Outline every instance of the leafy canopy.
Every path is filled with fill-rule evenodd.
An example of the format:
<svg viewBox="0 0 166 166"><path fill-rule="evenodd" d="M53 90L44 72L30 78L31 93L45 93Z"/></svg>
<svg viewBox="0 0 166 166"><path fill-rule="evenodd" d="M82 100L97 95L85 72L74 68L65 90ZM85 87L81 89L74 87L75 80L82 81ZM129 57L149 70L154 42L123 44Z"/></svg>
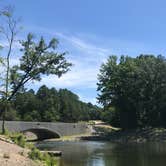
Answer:
<svg viewBox="0 0 166 166"><path fill-rule="evenodd" d="M138 126L155 126L166 125L165 121L166 119L166 103L165 105L166 97L166 60L162 55L157 56L151 55L141 55L136 58L121 56L118 62L117 56L110 56L105 64L101 65L100 73L98 77L99 80L98 85L98 90L100 93L98 97L99 102L103 105L106 111L112 110L109 107L114 107L116 111L112 112L112 117L109 119L115 118L113 122L117 121L119 125L124 128L134 128Z"/></svg>
<svg viewBox="0 0 166 166"><path fill-rule="evenodd" d="M26 41L21 41L22 48L23 47L20 51L24 53L20 60L20 64L12 67L10 73L11 71L11 83L13 91L11 97L9 97L9 99L14 96L17 90L23 85L30 80L33 81L40 81L42 75L49 75L51 74L56 75L59 77L63 74L67 72L72 64L67 62L67 61L64 57L66 53L56 53L53 51L57 46L58 41L56 39L52 39L47 45L42 36L38 43L34 41L34 38L32 34L28 34L27 39Z"/></svg>

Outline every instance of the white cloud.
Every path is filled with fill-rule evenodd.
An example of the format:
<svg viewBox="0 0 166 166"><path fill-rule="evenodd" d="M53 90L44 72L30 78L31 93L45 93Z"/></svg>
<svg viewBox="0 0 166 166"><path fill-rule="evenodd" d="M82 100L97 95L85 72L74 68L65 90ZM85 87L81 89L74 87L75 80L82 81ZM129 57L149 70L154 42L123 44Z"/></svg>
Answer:
<svg viewBox="0 0 166 166"><path fill-rule="evenodd" d="M79 87L96 88L97 79L97 75L99 71L100 66L106 59L106 57L111 53L110 49L99 46L92 43L85 39L78 37L80 35L75 35L67 33L58 32L54 30L44 28L40 27L30 27L33 31L37 31L39 34L42 33L49 36L53 37L57 37L60 41L60 47L67 49L69 53L68 57L67 57L74 65L71 69L71 71L67 73L60 78L54 77L55 76L43 77L43 78L41 83L37 83L38 85L45 84L49 86L54 86L58 88L72 88Z"/></svg>
<svg viewBox="0 0 166 166"><path fill-rule="evenodd" d="M80 87L89 88L96 88L97 76L97 74L96 69L88 69L90 68L86 69L72 70L64 75L60 78L55 77L57 76L51 75L47 77L43 77L41 82L35 83L36 84L40 85L45 84L50 87L53 86L57 87L58 88L72 88L72 87L76 88Z"/></svg>
<svg viewBox="0 0 166 166"><path fill-rule="evenodd" d="M19 57L14 57L10 58L10 64L11 66L18 65L20 61L19 62Z"/></svg>
<svg viewBox="0 0 166 166"><path fill-rule="evenodd" d="M19 41L17 40L15 40L12 45L12 49L16 49L17 50L21 48L21 45ZM9 42L8 44L7 40L1 40L0 43L1 46L5 49L9 47Z"/></svg>
<svg viewBox="0 0 166 166"><path fill-rule="evenodd" d="M42 36L44 34L49 35L49 36L58 38L60 41L60 45L62 45L62 47L66 47L64 46L67 45L69 53L71 52L69 51L78 50L85 56L82 58L86 58L87 57L91 59L92 57L94 60L98 59L96 60L100 59L100 60L106 57L113 52L112 48L108 48L94 44L87 39L82 37L81 38L79 34L74 35L70 33L67 33L59 32L55 30L45 28L41 27L33 27L35 26L29 27L27 25L28 29L33 29L31 30L36 31L40 34L41 32ZM100 37L97 39L100 40ZM91 57L88 56L91 55Z"/></svg>
<svg viewBox="0 0 166 166"><path fill-rule="evenodd" d="M87 96L79 94L80 95L78 95L80 100L88 103L88 102L92 102L91 103L96 105L97 104L98 105L96 101L96 98L87 97Z"/></svg>
<svg viewBox="0 0 166 166"><path fill-rule="evenodd" d="M93 55L93 56L97 54L97 55L101 56L105 56L109 54L110 52L110 50L105 48L100 47L86 41L75 36L70 35L70 36L65 35L61 33L56 33L57 36L58 34L58 36L63 38L72 44L75 48L79 49L85 53Z"/></svg>
<svg viewBox="0 0 166 166"><path fill-rule="evenodd" d="M26 26L28 30L35 32L38 35L42 35L46 37L46 39L53 37L58 38L60 42L59 46L58 51L62 51L66 50L70 53L67 55L67 59L75 64L71 69L71 71L67 73L60 78L52 75L47 77L43 77L41 82L37 82L33 85L28 83L27 87L31 88L34 87L38 87L44 84L50 87L75 89L74 88L80 89L84 89L91 88L95 91L97 80L97 74L99 73L99 69L101 64L106 61L108 55L112 54L121 55L119 54L137 55L140 53L150 52L148 51L153 49L143 43L139 43L132 41L126 41L122 40L101 38L101 37L91 35L62 32L58 32L55 30L39 27L32 27ZM82 100L86 101L90 101L94 103L96 102L95 95L87 94L89 95L83 95L81 91L78 90L78 94ZM11 65L19 63L19 57L15 58L11 57ZM14 45L14 49L16 50L20 49L20 45L17 41ZM4 41L0 41L4 43L2 44L7 46Z"/></svg>

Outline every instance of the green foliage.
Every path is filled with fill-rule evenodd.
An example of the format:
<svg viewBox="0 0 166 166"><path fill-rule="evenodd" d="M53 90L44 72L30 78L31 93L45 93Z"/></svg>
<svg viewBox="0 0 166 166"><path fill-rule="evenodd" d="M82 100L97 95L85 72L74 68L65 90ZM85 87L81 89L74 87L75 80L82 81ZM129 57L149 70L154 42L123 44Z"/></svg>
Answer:
<svg viewBox="0 0 166 166"><path fill-rule="evenodd" d="M113 126L119 126L120 124L119 113L114 107L110 107L106 109L101 113L101 119L106 122L109 123Z"/></svg>
<svg viewBox="0 0 166 166"><path fill-rule="evenodd" d="M7 119L12 120L16 116L15 109L9 111L8 107L8 103L20 92L24 89L25 84L30 81L41 81L41 76L45 75L47 76L51 74L60 77L68 71L73 64L67 62L66 57L65 59L66 52L60 53L54 51L57 46L58 42L55 38L51 39L47 44L42 36L37 43L33 35L29 33L27 36L26 40L19 41L22 46L20 50L22 54L18 65L12 66L10 64L11 54L13 50L12 50L16 35L18 31L17 25L18 21L14 18L13 14L13 10L10 6L1 11L0 12L0 38L4 37L7 42L6 52L3 56L6 61L4 64L1 57L0 59L0 63L5 69L5 73L3 74L0 73L0 78L3 77L0 81L3 80L4 83L2 85L4 90L0 92L0 96L2 101L6 105L2 108L0 108L0 114L3 120L2 127L3 132L5 132L5 125L6 115L8 112ZM35 108L31 114L32 115L26 115L25 119L32 120L35 116L37 119L35 112ZM46 119L53 117L51 113ZM0 46L0 50L1 48L4 46ZM34 100L31 97L30 100ZM12 115L10 119L9 115ZM24 109L26 105L25 103ZM5 21L2 20L5 19Z"/></svg>
<svg viewBox="0 0 166 166"><path fill-rule="evenodd" d="M88 115L90 120L100 120L101 119L102 109L97 106L92 104L93 103L87 103L87 105L86 105L88 109Z"/></svg>
<svg viewBox="0 0 166 166"><path fill-rule="evenodd" d="M9 133L8 129L5 128L5 132L4 133L1 129L0 132L1 135L9 136L10 131Z"/></svg>
<svg viewBox="0 0 166 166"><path fill-rule="evenodd" d="M40 87L36 93L32 90L19 92L11 102L10 100L8 107L9 107L7 112L6 113L6 120L13 120L34 121L41 121L54 122L58 121L69 122L86 121L91 120L100 119L101 112L101 108L98 107L89 103L85 103L79 100L78 96L70 91L66 89L61 89L58 91L54 88L49 89L44 85ZM1 109L3 106L3 101L0 105Z"/></svg>
<svg viewBox="0 0 166 166"><path fill-rule="evenodd" d="M47 153L41 153L40 150L39 150L36 148L32 148L32 149L28 154L30 159L31 158L33 160L38 160L42 161L48 166L56 166L57 165L57 161L56 158L55 158L51 156Z"/></svg>
<svg viewBox="0 0 166 166"><path fill-rule="evenodd" d="M100 73L98 77L99 81L98 85L98 89L100 93L98 98L100 103L103 104L105 110L108 111L108 108L113 107L117 110L118 115L117 119L121 120L120 121L120 127L125 128L134 128L138 126L158 126L162 125L166 126L165 119L166 121L166 112L165 114L166 106L165 102L166 98L166 59L160 55L156 57L152 55L141 55L135 58L121 56L120 60L118 61L116 56L111 56L106 63L101 66ZM116 113L110 113L112 116ZM113 122L110 117L111 123Z"/></svg>
<svg viewBox="0 0 166 166"><path fill-rule="evenodd" d="M54 157L50 155L46 152L44 153L40 152L40 150L35 147L34 144L28 143L26 141L26 137L21 133L12 133L7 130L5 130L5 132L6 138L10 138L9 139L8 141L12 140L14 143L24 148L26 148L30 149L30 152L28 154L29 158L33 160L39 160L43 162L46 166L56 166L57 164L57 159ZM6 158L8 157L3 156ZM23 155L22 152L21 154Z"/></svg>
<svg viewBox="0 0 166 166"><path fill-rule="evenodd" d="M40 151L39 149L38 151L38 149L34 147L35 148L32 148L28 155L29 155L29 159L30 158L33 160L42 160L43 155L42 154Z"/></svg>
<svg viewBox="0 0 166 166"><path fill-rule="evenodd" d="M74 94L66 89L61 89L59 90L60 106L60 115L62 119L62 121L70 122L71 121L77 121L79 118L79 113L81 113L80 109L81 105L81 104L78 100L78 96Z"/></svg>
<svg viewBox="0 0 166 166"><path fill-rule="evenodd" d="M22 133L17 133L9 132L8 129L5 129L5 133L1 133L3 134L10 140L11 140L16 144L22 147L25 147L27 145L26 140L25 134L24 136Z"/></svg>
<svg viewBox="0 0 166 166"><path fill-rule="evenodd" d="M44 40L42 36L39 42L35 42L32 34L28 34L27 37L28 38L24 41L20 41L22 47L21 51L23 54L20 60L20 64L12 67L10 71L11 75L10 74L11 81L11 85L13 90L8 100L11 100L21 87L27 82L31 80L32 81L40 81L41 79L41 75L48 75L52 74L53 75L57 75L59 78L63 74L67 72L72 64L67 62L64 56L65 56L66 53L60 53L54 52L55 47L56 49L57 43L58 43L56 39L53 39L47 44Z"/></svg>
<svg viewBox="0 0 166 166"><path fill-rule="evenodd" d="M13 142L22 147L25 147L26 145L26 139L24 135L20 133L11 133L13 134L9 134L9 136Z"/></svg>

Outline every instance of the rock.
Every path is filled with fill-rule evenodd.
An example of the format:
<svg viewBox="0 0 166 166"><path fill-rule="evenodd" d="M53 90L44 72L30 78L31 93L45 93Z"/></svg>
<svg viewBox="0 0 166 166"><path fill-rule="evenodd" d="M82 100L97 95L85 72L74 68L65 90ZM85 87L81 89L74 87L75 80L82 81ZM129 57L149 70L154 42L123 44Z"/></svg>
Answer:
<svg viewBox="0 0 166 166"><path fill-rule="evenodd" d="M62 152L60 151L41 151L41 153L47 153L51 156L61 156L62 154Z"/></svg>
<svg viewBox="0 0 166 166"><path fill-rule="evenodd" d="M10 157L9 153L4 153L3 158L9 159Z"/></svg>

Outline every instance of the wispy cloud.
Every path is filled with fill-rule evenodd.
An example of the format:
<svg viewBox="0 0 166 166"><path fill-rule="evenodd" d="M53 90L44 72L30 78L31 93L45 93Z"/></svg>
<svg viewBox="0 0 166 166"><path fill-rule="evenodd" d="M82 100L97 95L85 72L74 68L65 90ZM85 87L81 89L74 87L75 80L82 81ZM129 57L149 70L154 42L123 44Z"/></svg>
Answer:
<svg viewBox="0 0 166 166"><path fill-rule="evenodd" d="M57 35L58 36L64 39L70 43L76 48L79 49L85 53L93 55L97 55L95 54L102 56L106 56L109 52L110 54L110 49L103 48L95 45L75 36L70 35L70 36L65 35L61 33L56 33Z"/></svg>
<svg viewBox="0 0 166 166"><path fill-rule="evenodd" d="M58 78L55 76L51 75L47 77L43 77L41 82L34 82L34 84L29 83L27 87L30 88L35 87L36 89L45 83L49 87L64 88L68 88L72 90L77 89L80 89L80 91L78 90L78 96L85 101L89 100L95 104L96 91L97 75L99 73L100 65L107 60L108 55L113 54L117 54L126 53L129 49L131 53L136 48L137 52L141 47L142 49L142 44L138 44L133 42L125 42L117 40L106 40L99 37L95 37L95 41L100 41L98 44L92 40L89 40L90 37L86 37L89 35L76 34L63 32L58 32L54 30L40 27L30 27L26 26L28 31L32 31L38 34L38 35L42 35L46 37L46 39L53 37L59 38L60 43L57 51L62 51L66 50L70 53L67 55L67 59L73 63L74 65L69 72L64 75L60 78ZM87 92L87 89L93 89L94 93L92 94L83 94L83 90ZM12 64L17 64L20 58L15 58L17 59L12 59ZM21 45L17 45L17 42L15 48L19 49ZM101 41L103 41L104 44L101 44Z"/></svg>
<svg viewBox="0 0 166 166"><path fill-rule="evenodd" d="M8 48L9 46L9 42L7 40L3 39L4 40L0 40L0 45L4 48ZM21 47L21 45L19 41L17 40L15 40L12 45L12 48L15 49L20 49Z"/></svg>
<svg viewBox="0 0 166 166"><path fill-rule="evenodd" d="M74 65L69 72L64 75L60 78L58 78L55 76L51 75L47 77L43 77L41 82L34 82L34 85L28 83L28 87L36 87L36 89L42 85L45 84L49 87L63 88L76 89L81 89L81 91L87 91L87 89L92 89L96 91L97 76L101 64L111 52L108 48L97 45L89 41L85 38L82 38L78 35L73 34L69 33L58 32L50 29L35 27L30 27L29 30L36 32L40 35L41 34L49 38L54 36L58 38L60 40L60 44L58 50L62 51L66 50L70 53L67 55L67 59L73 63ZM93 95L89 93L88 95L83 94L83 93L78 90L78 94L82 100L86 101L90 101L94 103L95 103L95 98L94 91Z"/></svg>
<svg viewBox="0 0 166 166"><path fill-rule="evenodd" d="M57 87L67 87L65 88L72 87L91 87L96 88L97 76L98 71L99 73L99 68L101 64L108 56L111 52L110 48L103 47L90 42L86 39L82 38L78 35L74 35L70 33L58 32L54 30L40 27L29 27L27 26L29 30L36 31L37 31L39 35L41 34L45 36L52 37L57 37L60 41L60 49L62 50L66 49L70 53L67 57L74 65L71 70L71 71L66 74L59 79L53 76L45 77L43 78L42 83L47 83L47 85L54 85Z"/></svg>
<svg viewBox="0 0 166 166"><path fill-rule="evenodd" d="M97 74L96 69L88 69L90 68L86 69L72 70L64 75L60 78L58 78L55 76L51 75L47 77L43 77L42 80L42 82L34 83L37 85L42 86L40 85L45 84L50 87L54 86L58 88L70 88L74 87L75 88L84 87L85 89L88 88L96 88L97 76Z"/></svg>
<svg viewBox="0 0 166 166"><path fill-rule="evenodd" d="M95 40L90 40L91 36L80 34L64 32L61 32L50 29L39 27L29 27L33 30L49 38L52 37L57 37L60 41L60 50L68 49L69 54L67 57L69 61L75 64L71 69L72 70L60 78L54 77L56 76L43 77L42 82L34 84L38 87L45 84L50 87L55 86L56 88L60 88L81 89L78 94L82 100L87 101L86 98L94 103L96 101L95 98L97 96L97 92L90 94L86 95L82 93L82 89L86 90L90 88L96 91L97 87L96 85L97 81L97 75L99 72L100 67L103 62L105 62L109 55L114 54L119 55L124 54L135 55L135 56L142 52L146 52L148 47L143 44L132 41L126 41L115 39L110 40L95 36Z"/></svg>

